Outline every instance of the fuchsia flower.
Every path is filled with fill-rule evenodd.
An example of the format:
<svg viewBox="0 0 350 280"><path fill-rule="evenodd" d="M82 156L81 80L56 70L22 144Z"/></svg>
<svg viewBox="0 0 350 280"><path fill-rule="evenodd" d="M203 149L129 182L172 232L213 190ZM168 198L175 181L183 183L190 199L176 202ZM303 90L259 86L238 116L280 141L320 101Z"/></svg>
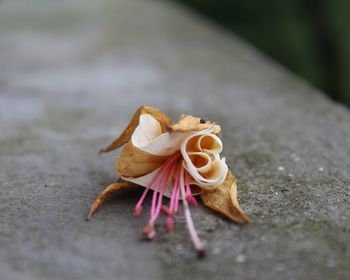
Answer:
<svg viewBox="0 0 350 280"><path fill-rule="evenodd" d="M135 215L139 216L143 210L142 205L149 191L153 190L149 221L142 232L147 238L152 239L156 236L155 226L157 219L162 211L166 216L166 227L169 232L173 230L174 222L174 216L178 213L180 201L182 202L186 222L193 245L199 256L204 256L205 252L203 244L199 238L190 213L190 207L198 204L195 196L199 195L206 206L226 216L237 223L249 223L250 221L244 214L237 201L237 191L236 180L228 168L224 158L219 157L224 147L219 135L221 129L219 125L188 115L183 115L178 123L174 124L165 114L154 108L142 106L135 113L130 123L119 138L100 152L108 152L126 144L116 161L116 174L121 177L118 182L110 185L100 194L91 206L88 216L88 220L100 205L114 192L121 189L140 187L145 187L144 191L137 203L135 209Z"/></svg>

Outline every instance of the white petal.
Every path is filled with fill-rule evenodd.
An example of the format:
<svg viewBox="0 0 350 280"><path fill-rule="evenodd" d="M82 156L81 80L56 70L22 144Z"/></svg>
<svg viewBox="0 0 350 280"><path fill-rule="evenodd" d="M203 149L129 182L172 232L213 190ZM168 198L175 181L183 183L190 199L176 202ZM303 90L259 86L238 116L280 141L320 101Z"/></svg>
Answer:
<svg viewBox="0 0 350 280"><path fill-rule="evenodd" d="M171 133L167 132L162 134L158 137L152 141L148 143L149 144L141 149L153 155L164 156L168 156L175 153L175 152L180 150L181 143L182 143L184 138L191 134L193 132L173 132Z"/></svg>
<svg viewBox="0 0 350 280"><path fill-rule="evenodd" d="M212 165L212 160L210 156L206 153L202 152L189 152L188 154L191 161L198 172L204 172L204 173L209 171Z"/></svg>
<svg viewBox="0 0 350 280"><path fill-rule="evenodd" d="M168 133L170 132L161 133L161 127L158 121L150 115L146 114L141 114L139 124L133 134L131 140L133 145L138 148L150 154L160 156L168 156L174 153L180 149L181 144L185 138L194 133L195 132L176 132Z"/></svg>
<svg viewBox="0 0 350 280"><path fill-rule="evenodd" d="M228 169L224 158L221 160L218 153L213 154L215 159L212 163L210 173L206 174L200 172L196 166L195 167L190 158L189 154L186 150L187 142L193 137L200 135L206 135L210 134L210 131L201 131L197 133L186 138L183 142L181 146L181 151L184 161L184 166L189 173L198 185L204 188L209 188L221 184L225 179ZM222 142L221 145L222 147Z"/></svg>
<svg viewBox="0 0 350 280"><path fill-rule="evenodd" d="M123 180L131 182L144 187L146 188L150 183L153 178L157 173L161 167L159 167L159 168L147 174L136 178L130 177L121 177ZM169 182L168 183L167 188L163 194L165 196L169 198L171 197L171 195L173 188L174 182L173 180ZM154 190L156 185L157 184L153 184L150 188L152 190ZM193 195L197 195L201 192L192 192ZM190 182L190 184L194 184L197 185L197 183L195 182Z"/></svg>
<svg viewBox="0 0 350 280"><path fill-rule="evenodd" d="M220 138L217 136L213 134L207 134L199 137L197 144L200 151L202 151L215 154L216 153L221 153L223 148L222 142Z"/></svg>
<svg viewBox="0 0 350 280"><path fill-rule="evenodd" d="M213 172L210 177L205 177L196 170L191 164L192 163L188 164L184 161L184 166L189 173L192 177L194 181L194 183L203 188L210 188L219 185L223 183L226 177L228 170L228 168L226 164L224 159L220 159L222 160L218 160L213 163Z"/></svg>
<svg viewBox="0 0 350 280"><path fill-rule="evenodd" d="M120 177L126 181L128 181L144 187L147 187L150 183L153 177L154 177L161 167L159 167L159 168L150 173L146 174L146 175L135 178L131 177ZM173 182L169 182L166 191L164 192L164 196L169 197L170 199L173 186ZM154 190L156 184L153 184L150 189Z"/></svg>
<svg viewBox="0 0 350 280"><path fill-rule="evenodd" d="M160 135L161 135L161 127L158 121L150 115L148 114L143 114L141 115L140 116L139 123L134 132L131 139L132 143L135 147L140 148L144 147L150 142L156 138Z"/></svg>

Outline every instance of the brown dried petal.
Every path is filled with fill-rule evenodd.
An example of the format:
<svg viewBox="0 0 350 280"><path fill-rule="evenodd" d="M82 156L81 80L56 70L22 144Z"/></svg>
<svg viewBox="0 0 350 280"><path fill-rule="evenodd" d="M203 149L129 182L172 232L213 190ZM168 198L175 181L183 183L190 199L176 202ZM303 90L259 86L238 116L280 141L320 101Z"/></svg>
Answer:
<svg viewBox="0 0 350 280"><path fill-rule="evenodd" d="M169 156L159 156L153 155L139 149L132 145L130 140L124 147L116 162L116 166L115 170L117 175L125 177L138 177L144 175L153 171L162 165L166 160Z"/></svg>
<svg viewBox="0 0 350 280"><path fill-rule="evenodd" d="M183 114L180 119L178 123L169 126L169 130L172 131L180 131L184 132L191 131L198 131L213 127L214 129L213 133L216 134L220 132L221 128L217 125L209 121L207 121L203 122L203 119L189 115L185 115Z"/></svg>
<svg viewBox="0 0 350 280"><path fill-rule="evenodd" d="M158 120L161 126L162 130L162 132L165 132L169 126L171 126L173 123L169 117L165 114L159 110L148 106L142 106L137 109L128 125L121 135L109 145L106 147L100 150L100 153L103 153L108 152L114 150L118 148L129 141L135 129L138 125L139 123L139 119L141 114L147 114L151 115L157 120Z"/></svg>
<svg viewBox="0 0 350 280"><path fill-rule="evenodd" d="M218 186L213 190L202 190L201 197L205 205L209 208L222 214L237 223L246 224L251 223L251 220L245 215L243 211L239 205L237 198L237 190L236 179L229 170L226 177L225 182Z"/></svg>

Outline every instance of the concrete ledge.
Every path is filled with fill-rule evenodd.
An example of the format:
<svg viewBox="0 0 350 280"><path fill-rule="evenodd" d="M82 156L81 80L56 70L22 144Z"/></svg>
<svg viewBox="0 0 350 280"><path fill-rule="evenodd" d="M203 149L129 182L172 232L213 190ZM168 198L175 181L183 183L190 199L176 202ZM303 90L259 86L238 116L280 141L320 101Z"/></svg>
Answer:
<svg viewBox="0 0 350 280"><path fill-rule="evenodd" d="M1 1L0 6L0 220L0 271L3 279L211 279L350 279L350 116L349 111L334 103L239 39L229 35L173 3L165 1L110 0L94 1ZM88 224L84 219L89 204L106 185L115 180L113 170L115 154L99 157L97 151L114 137L126 124L131 114L141 103L157 107L175 117L183 113L199 114L222 124L226 158L239 180L239 200L255 224L241 227L228 222L201 207L195 209L193 215L202 238L207 241L209 257L199 263L194 257L183 219L179 218L173 235L163 234L151 244L140 241L139 232L148 217L133 219L133 207L139 192L122 192L109 201Z"/></svg>

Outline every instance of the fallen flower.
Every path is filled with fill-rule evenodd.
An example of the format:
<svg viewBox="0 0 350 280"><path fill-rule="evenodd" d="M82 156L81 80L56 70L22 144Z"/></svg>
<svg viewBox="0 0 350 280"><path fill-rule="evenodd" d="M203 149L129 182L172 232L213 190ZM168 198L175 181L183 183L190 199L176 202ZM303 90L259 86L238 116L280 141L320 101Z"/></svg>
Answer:
<svg viewBox="0 0 350 280"><path fill-rule="evenodd" d="M89 220L96 210L110 195L118 190L145 187L142 195L135 206L135 215L139 216L143 210L142 205L149 191L153 190L149 222L143 230L143 234L150 240L156 237L155 224L162 210L166 216L166 227L169 232L173 230L174 222L174 216L179 212L179 202L182 201L186 221L190 236L195 249L200 257L205 256L205 249L196 231L190 212L190 206L197 206L196 195L200 196L205 206L225 216L235 222L243 224L251 223L239 205L237 198L237 190L236 179L228 168L224 158L219 157L224 147L218 133L222 130L219 125L190 115L182 115L178 123L174 124L164 113L152 107L142 106L134 114L129 124L122 134L111 144L99 152L103 153L109 152L125 145L117 159L115 171L120 178L116 183L110 185L99 195L91 206L88 215ZM167 207L163 202L164 196L170 200Z"/></svg>

